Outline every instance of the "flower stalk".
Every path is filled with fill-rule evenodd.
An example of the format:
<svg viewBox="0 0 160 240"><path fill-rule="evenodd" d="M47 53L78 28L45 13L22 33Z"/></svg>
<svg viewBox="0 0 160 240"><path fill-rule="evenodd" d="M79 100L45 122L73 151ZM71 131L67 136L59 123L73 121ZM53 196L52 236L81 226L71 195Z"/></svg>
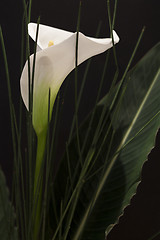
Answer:
<svg viewBox="0 0 160 240"><path fill-rule="evenodd" d="M34 185L34 197L33 202L34 200L33 208L34 224L33 222L34 227L33 238L34 240L38 240L39 238L39 232L41 224L42 216L42 210L41 212L42 206L42 201L43 183L43 175L42 170L44 155L45 154L46 142L47 131L46 130L44 131L38 135L37 136L37 147L36 164L35 168Z"/></svg>

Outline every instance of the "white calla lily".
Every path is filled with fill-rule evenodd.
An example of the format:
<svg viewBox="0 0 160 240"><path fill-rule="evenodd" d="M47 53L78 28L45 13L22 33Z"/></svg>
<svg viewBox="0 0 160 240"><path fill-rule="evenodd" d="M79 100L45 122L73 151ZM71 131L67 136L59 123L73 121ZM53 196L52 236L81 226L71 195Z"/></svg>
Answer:
<svg viewBox="0 0 160 240"><path fill-rule="evenodd" d="M48 121L48 100L49 88L50 90L50 108L52 113L54 102L60 87L66 77L75 67L75 57L76 39L77 33L74 33L43 25L40 24L39 27L38 38L37 43L39 51L36 53L36 57L34 77L33 100L33 125L35 130L38 135L47 127ZM79 31L78 48L78 57L77 61L78 65L93 56L101 53L105 51L113 46L112 38L106 38L102 39L87 37ZM26 62L22 73L20 82L21 92L22 97L25 105L27 109L29 108L28 91L28 63ZM34 42L36 38L37 24L31 22L28 27L28 31ZM119 38L115 31L113 31L114 44L118 43ZM30 57L31 74L32 70L34 56L32 54Z"/></svg>

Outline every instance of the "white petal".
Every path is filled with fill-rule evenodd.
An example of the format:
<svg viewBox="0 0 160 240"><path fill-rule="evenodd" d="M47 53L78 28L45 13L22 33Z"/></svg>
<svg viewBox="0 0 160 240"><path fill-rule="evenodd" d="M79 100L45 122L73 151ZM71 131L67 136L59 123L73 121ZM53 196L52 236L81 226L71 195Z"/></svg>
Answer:
<svg viewBox="0 0 160 240"><path fill-rule="evenodd" d="M52 64L50 64L50 71L53 73L52 80L51 84L53 88L56 87L60 87L63 81L66 77L75 67L75 56L76 38L76 34L75 32L72 36L67 39L59 44L52 47L47 48L42 51L37 52L36 57L36 69L35 80L36 78L36 74L40 74L37 69L41 72L41 69L38 68L39 61L42 57L47 56L50 60ZM112 39L110 38L103 39L99 39L87 37L81 33L79 33L78 52L78 64L79 64L91 57L98 54L103 52L112 47ZM28 64L26 63L22 73L21 80L21 86L22 96L25 104L28 110ZM116 43L119 39L115 32L114 31L114 35L116 38ZM33 58L33 54L30 58L31 65L32 67Z"/></svg>
<svg viewBox="0 0 160 240"><path fill-rule="evenodd" d="M39 28L38 37L37 43L41 49L44 49L48 47L48 43L51 41L53 41L54 45L58 44L62 42L68 38L74 33L70 32L56 28L50 27L45 25L39 24ZM36 37L37 28L37 24L35 23L29 23L28 28L28 32L32 39L35 41Z"/></svg>

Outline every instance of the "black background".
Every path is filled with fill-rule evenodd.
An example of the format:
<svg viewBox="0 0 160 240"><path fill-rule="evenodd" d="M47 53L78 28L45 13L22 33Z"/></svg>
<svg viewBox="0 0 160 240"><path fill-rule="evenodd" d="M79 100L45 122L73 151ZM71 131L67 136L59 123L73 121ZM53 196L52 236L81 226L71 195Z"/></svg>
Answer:
<svg viewBox="0 0 160 240"><path fill-rule="evenodd" d="M149 160L144 165L142 173L142 181L138 188L136 197L135 195L131 201L131 205L125 210L124 216L120 218L120 222L112 231L108 237L108 240L146 240L158 231L160 231L160 155L160 133L157 137L156 146L149 155ZM120 76L121 76L128 62L142 28L146 25L146 30L132 65L133 65L154 45L160 40L160 1L156 0L119 0L118 5L115 28L121 40L117 47L118 60L120 69ZM22 0L9 1L0 0L0 21L3 31L7 53L10 72L14 103L17 109L20 95L19 89L20 69L20 55L21 33L21 28L23 13L23 7ZM79 3L79 0L33 0L31 21L37 21L39 14L41 17L41 23L70 31L76 31L77 16ZM11 184L12 162L11 137L7 89L1 48L0 49L0 132L1 138L0 163L7 177L7 182L10 187ZM109 36L109 32L107 12L107 0L86 0L82 2L82 9L80 31L87 35L95 36L99 21L103 21L100 33L100 37L105 37ZM81 116L83 116L90 110L93 105L97 89L97 79L103 68L105 54L93 58L92 69L89 73L89 78L83 98L81 109ZM61 133L63 139L63 134L66 135L69 124L69 119L74 109L72 94L73 89L72 78L72 73L69 79L70 91L68 94L68 98L65 103L66 109L65 120L62 127ZM84 69L85 63L79 67L79 80L81 77ZM113 75L113 69L111 61L108 74ZM103 94L107 91L108 83L106 83L104 90ZM111 0L111 6L115 2ZM156 240L160 239L160 236L154 239Z"/></svg>

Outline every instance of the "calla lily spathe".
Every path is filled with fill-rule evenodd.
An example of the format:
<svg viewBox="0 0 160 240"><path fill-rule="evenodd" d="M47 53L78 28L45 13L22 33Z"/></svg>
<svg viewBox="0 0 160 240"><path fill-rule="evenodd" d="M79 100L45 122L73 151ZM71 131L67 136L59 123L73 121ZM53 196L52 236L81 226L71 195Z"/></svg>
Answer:
<svg viewBox="0 0 160 240"><path fill-rule="evenodd" d="M50 90L50 104L51 114L56 97L61 85L66 77L75 67L75 57L76 39L77 33L74 33L43 25L39 24L39 28L37 44L37 50L34 77L33 100L33 125L35 130L38 135L47 127L48 121L48 100L49 88ZM113 46L112 38L106 38L102 39L87 37L79 31L78 50L78 60L77 58L78 65L93 56L101 53L105 51ZM21 77L20 81L21 93L24 103L27 109L29 108L28 91L28 64L26 61ZM28 26L28 30L29 34L35 42L36 36L37 24L31 22ZM119 38L115 31L113 31L114 44L118 43ZM32 69L34 56L32 54L30 57L30 69L32 74Z"/></svg>

